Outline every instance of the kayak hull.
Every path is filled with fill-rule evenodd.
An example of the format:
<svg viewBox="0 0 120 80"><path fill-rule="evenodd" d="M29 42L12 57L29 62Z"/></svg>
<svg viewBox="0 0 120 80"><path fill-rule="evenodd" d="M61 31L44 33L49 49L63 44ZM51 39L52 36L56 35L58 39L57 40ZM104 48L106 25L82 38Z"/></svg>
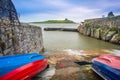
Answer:
<svg viewBox="0 0 120 80"><path fill-rule="evenodd" d="M19 68L17 68L17 69L10 72L1 77L0 76L0 80L29 80L38 73L44 70L47 66L47 60L45 59L41 60L39 60L25 65Z"/></svg>
<svg viewBox="0 0 120 80"><path fill-rule="evenodd" d="M34 76L45 69L47 67L48 63L46 58L44 57L43 59L43 55L41 59L41 55L36 54L33 56L32 54L32 57L30 55L30 59L31 58L34 58L34 60L27 63L21 66L16 68L13 70L12 70L1 76L0 75L0 80L29 80ZM37 58L39 59L36 59Z"/></svg>
<svg viewBox="0 0 120 80"><path fill-rule="evenodd" d="M104 55L106 56L99 57L92 60L92 67L93 71L94 71L104 79L107 80L120 80L120 70L118 65L116 66L114 65L117 65L113 63L117 63L113 61L117 61L114 59L119 59L115 57L117 56L110 56ZM117 62L119 62L118 60Z"/></svg>

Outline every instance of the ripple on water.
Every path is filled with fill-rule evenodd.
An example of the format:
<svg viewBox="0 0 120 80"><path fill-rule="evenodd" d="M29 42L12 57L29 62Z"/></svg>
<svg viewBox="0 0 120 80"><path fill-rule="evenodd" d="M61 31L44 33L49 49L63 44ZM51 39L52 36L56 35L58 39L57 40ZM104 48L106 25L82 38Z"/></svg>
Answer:
<svg viewBox="0 0 120 80"><path fill-rule="evenodd" d="M120 50L114 49L110 50L104 50L104 52L110 53L117 56L120 56Z"/></svg>
<svg viewBox="0 0 120 80"><path fill-rule="evenodd" d="M84 54L84 50L76 50L68 49L63 51L67 52L69 55L73 55L82 56L86 56L86 54Z"/></svg>

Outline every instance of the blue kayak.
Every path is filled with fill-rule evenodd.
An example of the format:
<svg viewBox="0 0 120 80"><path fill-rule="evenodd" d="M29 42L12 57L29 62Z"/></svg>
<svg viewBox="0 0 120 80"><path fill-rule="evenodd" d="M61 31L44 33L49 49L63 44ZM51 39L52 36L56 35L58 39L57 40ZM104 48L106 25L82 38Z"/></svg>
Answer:
<svg viewBox="0 0 120 80"><path fill-rule="evenodd" d="M102 55L98 57L93 59L92 62L92 69L99 75L106 80L120 80L120 57L119 56L107 55Z"/></svg>
<svg viewBox="0 0 120 80"><path fill-rule="evenodd" d="M12 56L8 56L0 57L0 76L2 76L12 71L13 70L14 70L20 67L29 63L30 63L40 60L45 59L45 56L40 55L37 53L33 53L29 54L24 54Z"/></svg>

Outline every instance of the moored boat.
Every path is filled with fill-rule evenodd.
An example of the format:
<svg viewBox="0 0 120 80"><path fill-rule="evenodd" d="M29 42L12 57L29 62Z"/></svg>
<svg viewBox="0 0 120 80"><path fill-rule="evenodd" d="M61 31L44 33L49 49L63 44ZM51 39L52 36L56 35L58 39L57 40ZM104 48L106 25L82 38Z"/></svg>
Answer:
<svg viewBox="0 0 120 80"><path fill-rule="evenodd" d="M102 55L98 57L93 59L92 62L92 69L103 78L106 80L120 80L120 57L119 56L107 55Z"/></svg>
<svg viewBox="0 0 120 80"><path fill-rule="evenodd" d="M38 54L37 53L33 53L31 54L25 54L13 56L10 56L0 57L0 80L30 80L33 76L42 71L46 68L48 64L47 61L46 57Z"/></svg>

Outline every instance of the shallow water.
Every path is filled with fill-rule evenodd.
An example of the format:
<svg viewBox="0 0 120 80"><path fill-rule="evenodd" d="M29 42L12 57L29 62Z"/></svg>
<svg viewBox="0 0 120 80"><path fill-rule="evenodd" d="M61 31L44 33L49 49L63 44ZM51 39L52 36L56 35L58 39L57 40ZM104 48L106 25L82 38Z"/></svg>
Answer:
<svg viewBox="0 0 120 80"><path fill-rule="evenodd" d="M106 42L92 38L85 36L82 35L76 32L71 32L55 31L44 31L44 45L46 49L55 50L64 50L68 49L79 50L94 50L109 49L120 49L120 46L116 45Z"/></svg>
<svg viewBox="0 0 120 80"><path fill-rule="evenodd" d="M76 32L72 32L58 31L43 31L43 37L44 45L45 49L49 51L49 50L56 51L72 50L96 50L100 51L103 50L108 52L120 54L120 46L100 40L99 40L89 37L79 34L81 33ZM77 28L79 24L37 24L37 26L39 26L43 28L48 27L60 27L60 28L62 27Z"/></svg>

